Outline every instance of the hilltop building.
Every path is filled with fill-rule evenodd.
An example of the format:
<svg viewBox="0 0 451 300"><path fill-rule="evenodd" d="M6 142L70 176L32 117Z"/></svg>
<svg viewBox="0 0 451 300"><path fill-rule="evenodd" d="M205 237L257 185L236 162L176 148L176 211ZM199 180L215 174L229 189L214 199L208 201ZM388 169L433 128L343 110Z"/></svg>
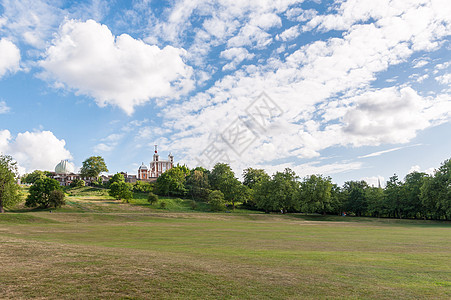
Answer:
<svg viewBox="0 0 451 300"><path fill-rule="evenodd" d="M155 145L155 152L153 156L153 160L150 164L149 169L143 162L138 171L138 180L147 181L152 181L159 177L161 174L170 169L173 168L173 160L174 158L170 152L167 160L161 160L157 149L157 145Z"/></svg>

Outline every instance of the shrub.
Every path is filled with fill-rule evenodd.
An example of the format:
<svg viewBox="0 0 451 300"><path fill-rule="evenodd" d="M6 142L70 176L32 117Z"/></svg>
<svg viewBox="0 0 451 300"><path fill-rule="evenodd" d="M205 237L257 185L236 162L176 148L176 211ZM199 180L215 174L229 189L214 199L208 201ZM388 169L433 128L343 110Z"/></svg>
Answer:
<svg viewBox="0 0 451 300"><path fill-rule="evenodd" d="M70 183L70 187L81 187L85 186L85 181L81 179L75 178L77 179L75 179Z"/></svg>
<svg viewBox="0 0 451 300"><path fill-rule="evenodd" d="M222 192L218 190L213 190L209 195L209 202L211 206L211 210L214 211L223 211L225 208L225 203L224 196Z"/></svg>
<svg viewBox="0 0 451 300"><path fill-rule="evenodd" d="M197 202L193 200L192 200L190 204L192 210L195 210L198 206Z"/></svg>
<svg viewBox="0 0 451 300"><path fill-rule="evenodd" d="M148 199L147 197L148 202L152 205L157 203L158 201L158 196L151 192L148 195Z"/></svg>
<svg viewBox="0 0 451 300"><path fill-rule="evenodd" d="M49 196L49 207L59 208L60 207L63 205L65 205L65 194L60 190L55 190L51 192Z"/></svg>
<svg viewBox="0 0 451 300"><path fill-rule="evenodd" d="M51 192L56 190L60 190L61 188L57 180L55 180L47 177L43 179L39 179L31 186L29 190L29 194L26 200L26 206L31 207L35 207L37 206L42 208L46 208L50 207L50 202L49 200Z"/></svg>
<svg viewBox="0 0 451 300"><path fill-rule="evenodd" d="M167 205L165 201L161 201L163 202L160 202L160 208L164 209L164 207L165 209Z"/></svg>

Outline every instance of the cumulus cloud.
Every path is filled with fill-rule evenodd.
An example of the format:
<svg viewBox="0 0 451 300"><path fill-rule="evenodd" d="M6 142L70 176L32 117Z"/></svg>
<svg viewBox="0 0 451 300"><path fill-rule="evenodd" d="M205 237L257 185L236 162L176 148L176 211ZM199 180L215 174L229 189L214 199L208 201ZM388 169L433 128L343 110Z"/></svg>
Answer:
<svg viewBox="0 0 451 300"><path fill-rule="evenodd" d="M249 53L246 48L231 48L221 52L220 56L229 60L231 60L231 62L225 65L224 64L223 70L231 70L236 68L238 64L239 64L243 61L249 59L253 59L254 55Z"/></svg>
<svg viewBox="0 0 451 300"><path fill-rule="evenodd" d="M6 38L2 38L0 41L0 78L7 73L14 73L20 69L20 51L16 45L12 42Z"/></svg>
<svg viewBox="0 0 451 300"><path fill-rule="evenodd" d="M289 28L282 32L281 34L276 36L276 39L279 40L286 41L291 40L298 37L301 34L299 26L296 25Z"/></svg>
<svg viewBox="0 0 451 300"><path fill-rule="evenodd" d="M40 61L40 65L45 69L43 76L63 84L81 94L93 97L99 106L112 105L121 108L128 114L132 114L135 106L144 104L152 98L163 98L170 97L175 98L193 88L193 83L191 79L192 68L185 64L183 58L186 54L184 50L168 46L162 49L149 45L126 34L114 37L108 27L91 20L81 22L74 20L69 20L62 25L58 34L46 52L44 60Z"/></svg>
<svg viewBox="0 0 451 300"><path fill-rule="evenodd" d="M433 175L435 171L435 169L433 167L425 169L423 169L418 165L414 165L409 169L408 174L412 173L413 172L420 172L425 173L429 175Z"/></svg>
<svg viewBox="0 0 451 300"><path fill-rule="evenodd" d="M435 77L435 80L444 85L448 85L451 84L451 73L449 73L439 76Z"/></svg>
<svg viewBox="0 0 451 300"><path fill-rule="evenodd" d="M2 130L0 133L0 152L10 155L16 160L21 168L22 172L29 172L36 169L43 170L53 170L57 163L64 159L71 159L72 157L70 151L66 149L66 144L63 139L59 139L50 131L41 131L20 133L14 138L8 130Z"/></svg>

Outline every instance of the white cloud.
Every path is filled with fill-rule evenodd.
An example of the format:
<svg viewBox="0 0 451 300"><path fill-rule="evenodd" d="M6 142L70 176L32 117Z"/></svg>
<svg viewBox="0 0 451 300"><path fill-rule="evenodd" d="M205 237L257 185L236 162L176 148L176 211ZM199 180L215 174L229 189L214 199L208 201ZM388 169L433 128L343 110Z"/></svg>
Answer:
<svg viewBox="0 0 451 300"><path fill-rule="evenodd" d="M238 64L239 64L243 61L248 59L252 59L254 56L254 54L250 54L245 48L230 48L221 52L220 56L229 60L231 60L231 62L225 65L224 64L223 70L231 70L236 68Z"/></svg>
<svg viewBox="0 0 451 300"><path fill-rule="evenodd" d="M67 150L65 141L54 136L53 132L47 131L28 132L20 133L14 138L8 130L0 131L0 152L10 155L17 161L23 172L29 172L36 169L53 171L57 163L64 159L71 159L72 157L71 153Z"/></svg>
<svg viewBox="0 0 451 300"><path fill-rule="evenodd" d="M420 68L428 64L430 62L424 59L420 59L420 60L413 61L414 65L413 68Z"/></svg>
<svg viewBox="0 0 451 300"><path fill-rule="evenodd" d="M423 170L419 165L413 165L409 170L407 174L409 174L413 172L420 172L425 173L429 175L433 175L435 170L433 167L426 169Z"/></svg>
<svg viewBox="0 0 451 300"><path fill-rule="evenodd" d="M128 114L132 114L135 106L144 104L152 98L176 98L192 89L193 85L191 78L192 69L183 62L184 50L168 46L162 49L149 45L126 34L115 37L107 27L92 20L84 22L69 20L63 24L57 36L53 41L53 45L48 48L44 59L39 63L45 70L44 77L54 79L81 94L93 97L99 106L111 105L120 107Z"/></svg>
<svg viewBox="0 0 451 300"><path fill-rule="evenodd" d="M444 85L448 85L451 84L451 73L449 73L439 76L435 77L435 80Z"/></svg>
<svg viewBox="0 0 451 300"><path fill-rule="evenodd" d="M17 46L6 38L2 38L0 41L0 78L7 73L13 73L17 72L20 68L20 51Z"/></svg>
<svg viewBox="0 0 451 300"><path fill-rule="evenodd" d="M384 180L385 180L383 176L373 176L369 177L364 177L359 180L363 180L370 186L375 187L379 187L379 184L382 188L384 185Z"/></svg>
<svg viewBox="0 0 451 300"><path fill-rule="evenodd" d="M276 39L279 40L286 41L291 40L296 38L301 34L299 26L296 25L289 28L284 31L279 35L276 36Z"/></svg>
<svg viewBox="0 0 451 300"><path fill-rule="evenodd" d="M0 114L5 114L9 112L10 111L10 107L8 107L5 101L0 101Z"/></svg>

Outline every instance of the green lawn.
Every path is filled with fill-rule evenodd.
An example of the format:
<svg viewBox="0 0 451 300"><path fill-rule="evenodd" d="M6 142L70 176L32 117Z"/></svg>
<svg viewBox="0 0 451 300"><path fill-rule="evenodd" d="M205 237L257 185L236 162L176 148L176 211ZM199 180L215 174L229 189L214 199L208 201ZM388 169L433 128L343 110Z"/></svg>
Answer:
<svg viewBox="0 0 451 300"><path fill-rule="evenodd" d="M182 200L166 199L175 203L173 208L160 209L157 204L153 207L140 198L127 205L105 196L92 194L67 197L68 205L55 211L33 211L9 212L0 216L0 298L102 299L106 298L161 299L306 299L331 298L354 299L368 298L387 299L451 299L451 223L378 219L288 215L268 215L256 213L215 213L192 211Z"/></svg>

